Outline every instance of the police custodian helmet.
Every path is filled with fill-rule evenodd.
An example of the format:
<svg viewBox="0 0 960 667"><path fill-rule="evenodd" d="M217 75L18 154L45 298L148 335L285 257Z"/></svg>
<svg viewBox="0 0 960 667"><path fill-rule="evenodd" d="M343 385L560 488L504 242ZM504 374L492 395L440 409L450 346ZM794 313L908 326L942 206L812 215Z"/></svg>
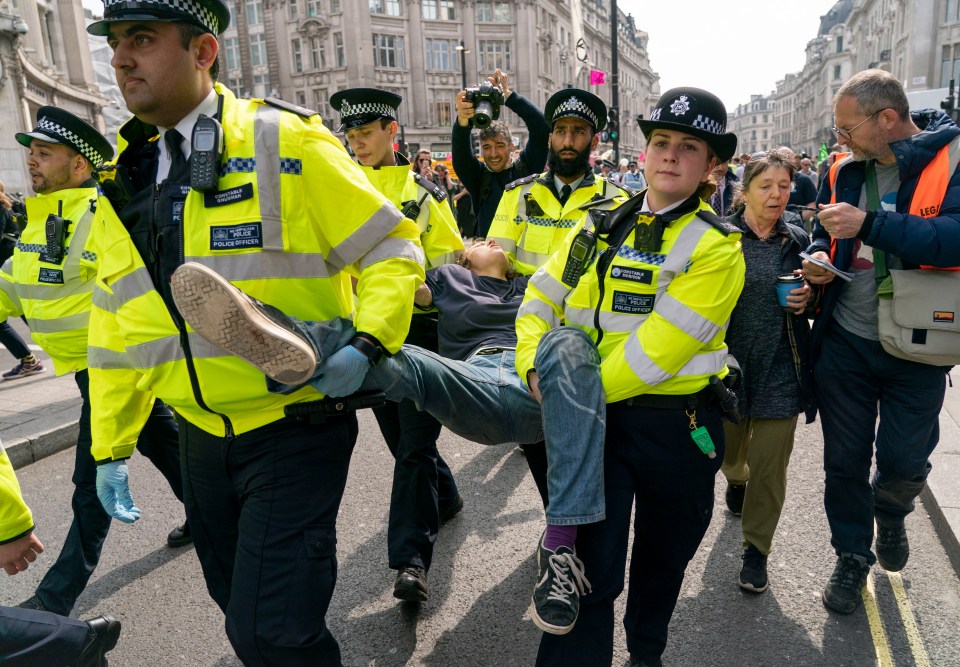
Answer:
<svg viewBox="0 0 960 667"><path fill-rule="evenodd" d="M721 100L713 94L705 90L688 87L670 89L660 97L649 119L637 120L641 130L648 140L653 130L659 128L687 133L703 140L713 149L720 161L727 162L736 151L737 139L735 134L726 132L727 112Z"/></svg>
<svg viewBox="0 0 960 667"><path fill-rule="evenodd" d="M112 146L96 129L80 118L62 109L52 106L44 106L38 110L37 123L32 131L15 135L16 140L22 145L29 148L33 140L37 140L49 143L66 145L87 159L95 169L113 157L114 153Z"/></svg>

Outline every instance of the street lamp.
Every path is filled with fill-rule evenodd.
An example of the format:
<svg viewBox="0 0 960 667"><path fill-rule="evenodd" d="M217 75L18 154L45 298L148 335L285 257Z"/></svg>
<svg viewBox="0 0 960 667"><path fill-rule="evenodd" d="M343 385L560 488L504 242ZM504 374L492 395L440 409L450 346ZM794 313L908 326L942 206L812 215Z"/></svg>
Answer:
<svg viewBox="0 0 960 667"><path fill-rule="evenodd" d="M471 52L465 48L464 41L460 39L460 43L455 49L460 52L462 85L462 90L467 89L466 64L466 54Z"/></svg>

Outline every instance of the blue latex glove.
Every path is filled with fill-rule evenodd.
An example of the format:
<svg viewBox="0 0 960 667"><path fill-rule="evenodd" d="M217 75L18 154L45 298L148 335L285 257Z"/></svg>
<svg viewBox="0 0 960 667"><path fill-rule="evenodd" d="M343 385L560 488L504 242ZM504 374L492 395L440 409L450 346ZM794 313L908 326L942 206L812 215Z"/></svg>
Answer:
<svg viewBox="0 0 960 667"><path fill-rule="evenodd" d="M132 523L140 518L141 512L134 504L128 483L128 467L126 461L113 461L97 466L96 488L98 497L106 512L111 516L125 523Z"/></svg>
<svg viewBox="0 0 960 667"><path fill-rule="evenodd" d="M311 384L326 396L339 397L351 395L358 390L371 366L367 357L355 347L348 345L331 355L327 361L321 365Z"/></svg>

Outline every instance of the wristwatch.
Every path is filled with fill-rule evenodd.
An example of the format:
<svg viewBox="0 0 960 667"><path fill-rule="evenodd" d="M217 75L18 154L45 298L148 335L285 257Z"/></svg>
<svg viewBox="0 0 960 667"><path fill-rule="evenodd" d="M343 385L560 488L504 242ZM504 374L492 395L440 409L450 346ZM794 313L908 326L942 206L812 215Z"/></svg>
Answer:
<svg viewBox="0 0 960 667"><path fill-rule="evenodd" d="M357 335L348 343L366 356L371 366L375 366L384 356L383 348L379 344L372 342L367 338Z"/></svg>

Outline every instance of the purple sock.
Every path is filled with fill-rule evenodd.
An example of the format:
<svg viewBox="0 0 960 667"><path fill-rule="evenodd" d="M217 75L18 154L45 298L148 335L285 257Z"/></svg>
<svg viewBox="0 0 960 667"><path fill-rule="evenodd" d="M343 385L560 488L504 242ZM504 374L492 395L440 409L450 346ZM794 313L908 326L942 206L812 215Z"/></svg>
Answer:
<svg viewBox="0 0 960 667"><path fill-rule="evenodd" d="M544 547L549 550L555 552L559 547L564 546L574 550L577 534L577 525L547 525L543 543Z"/></svg>

